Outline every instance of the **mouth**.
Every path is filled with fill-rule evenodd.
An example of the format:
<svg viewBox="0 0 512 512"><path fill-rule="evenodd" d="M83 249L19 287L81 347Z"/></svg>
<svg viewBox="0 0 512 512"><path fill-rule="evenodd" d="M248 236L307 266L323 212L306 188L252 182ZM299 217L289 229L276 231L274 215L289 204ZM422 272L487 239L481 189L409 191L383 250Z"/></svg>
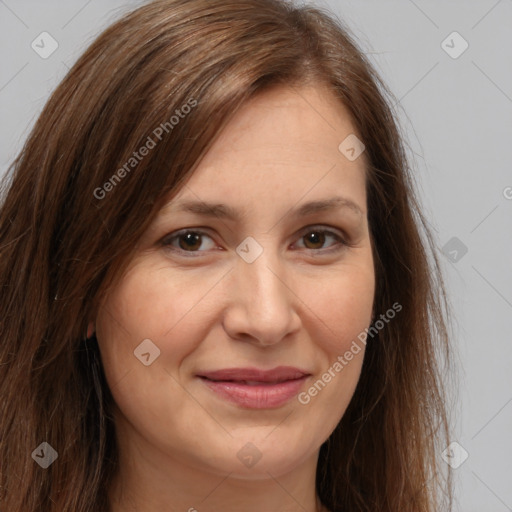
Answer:
<svg viewBox="0 0 512 512"><path fill-rule="evenodd" d="M307 371L292 367L281 366L270 370L262 370L254 368L234 368L201 373L197 375L208 388L218 397L242 408L255 409L271 409L283 406L292 398L297 395L304 383L311 374Z"/></svg>

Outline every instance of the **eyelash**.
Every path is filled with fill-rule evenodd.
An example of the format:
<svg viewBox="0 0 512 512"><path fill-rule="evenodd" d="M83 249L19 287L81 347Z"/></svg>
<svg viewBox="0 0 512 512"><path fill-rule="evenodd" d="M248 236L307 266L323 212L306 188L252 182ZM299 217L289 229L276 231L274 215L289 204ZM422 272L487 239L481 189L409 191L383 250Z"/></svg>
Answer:
<svg viewBox="0 0 512 512"><path fill-rule="evenodd" d="M187 234L194 234L203 237L213 238L208 233L200 229L187 228L168 235L161 240L162 245L173 252L182 254L186 257L196 257L201 253L207 251L188 251L175 247L171 245L172 241L177 240L181 237ZM329 254L343 250L348 244L341 235L331 230L316 226L309 226L302 231L299 239L303 239L307 235L313 233L320 233L325 235L334 237L336 239L337 243L330 248L324 249L305 249L312 252L320 252L323 254Z"/></svg>

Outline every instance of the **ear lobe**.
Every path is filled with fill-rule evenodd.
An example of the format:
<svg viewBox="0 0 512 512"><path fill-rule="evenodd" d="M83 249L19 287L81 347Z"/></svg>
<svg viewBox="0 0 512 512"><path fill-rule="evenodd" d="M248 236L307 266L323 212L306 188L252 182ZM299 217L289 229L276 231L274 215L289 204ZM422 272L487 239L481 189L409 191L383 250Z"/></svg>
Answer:
<svg viewBox="0 0 512 512"><path fill-rule="evenodd" d="M88 324L87 335L87 339L91 338L94 332L94 324L95 323L91 322Z"/></svg>

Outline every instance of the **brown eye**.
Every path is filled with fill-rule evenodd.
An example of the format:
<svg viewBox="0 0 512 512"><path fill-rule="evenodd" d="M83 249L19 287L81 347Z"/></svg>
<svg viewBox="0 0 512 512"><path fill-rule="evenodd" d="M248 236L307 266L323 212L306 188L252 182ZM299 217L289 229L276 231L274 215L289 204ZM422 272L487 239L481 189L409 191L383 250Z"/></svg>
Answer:
<svg viewBox="0 0 512 512"><path fill-rule="evenodd" d="M325 242L325 232L316 231L312 231L303 237L305 241L307 248L312 249L321 249ZM308 245L308 243L311 244L312 245Z"/></svg>
<svg viewBox="0 0 512 512"><path fill-rule="evenodd" d="M201 253L216 246L210 236L201 231L189 230L182 230L182 231L171 234L165 237L161 242L163 246L176 252L189 253Z"/></svg>
<svg viewBox="0 0 512 512"><path fill-rule="evenodd" d="M314 251L318 251L322 253L344 249L343 248L347 245L342 236L333 231L320 228L310 228L306 231L304 231L299 241L299 247Z"/></svg>
<svg viewBox="0 0 512 512"><path fill-rule="evenodd" d="M201 245L201 235L193 232L189 232L178 237L179 243L179 247L184 250L194 250L198 249Z"/></svg>

